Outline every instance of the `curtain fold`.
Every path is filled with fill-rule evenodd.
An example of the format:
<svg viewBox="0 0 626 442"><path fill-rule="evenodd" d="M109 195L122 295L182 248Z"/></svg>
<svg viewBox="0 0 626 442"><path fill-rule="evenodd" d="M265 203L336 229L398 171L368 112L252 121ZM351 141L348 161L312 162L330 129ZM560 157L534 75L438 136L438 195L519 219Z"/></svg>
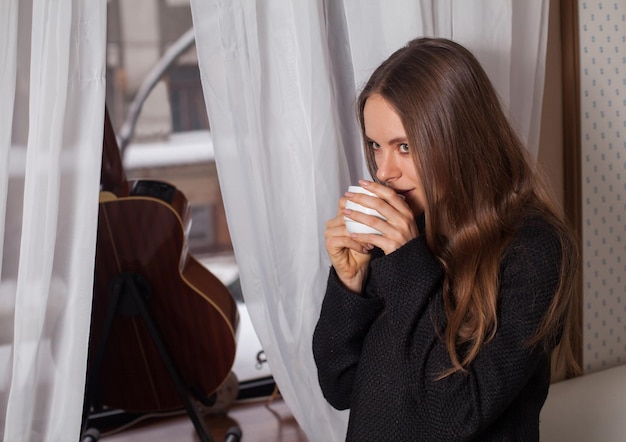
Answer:
<svg viewBox="0 0 626 442"><path fill-rule="evenodd" d="M53 441L78 439L80 434L90 320L104 114L105 77L106 3L85 0L21 0L3 3L0 54L5 62L0 71L0 156L4 159L0 191L2 254L0 285L0 410L3 440Z"/></svg>
<svg viewBox="0 0 626 442"><path fill-rule="evenodd" d="M211 124L218 174L247 309L282 395L309 438L315 441L341 441L344 437L348 413L333 410L321 396L311 349L311 339L323 297L329 265L324 243L325 222L336 214L338 198L351 183L366 175L355 114L356 95L374 68L393 51L417 36L436 36L452 38L469 47L483 63L530 150L536 153L540 117L547 25L547 0L524 3L524 8L513 7L513 0L450 0L441 2L398 0L268 0L264 2L204 0L191 0L196 42L204 95Z"/></svg>
<svg viewBox="0 0 626 442"><path fill-rule="evenodd" d="M0 103L0 271L2 267L4 235L1 234L4 230L9 177L9 148L11 141L11 127L13 108L13 100L16 84L16 71L15 67L17 58L17 24L18 0L8 0L0 3L0 27L2 34L0 41L0 60L5 60L0 66Z"/></svg>
<svg viewBox="0 0 626 442"><path fill-rule="evenodd" d="M324 18L324 5L317 2L293 1L283 2L191 2L202 82L210 117L214 145L219 145L216 161L227 217L231 229L233 219L242 227L231 231L243 292L251 294L244 299L253 324L272 324L272 327L255 327L273 374L280 384L280 390L306 432L329 442L335 438L333 428L343 426L346 417L318 404L322 401L316 378L310 375L313 365L309 339L315 321L311 313L318 309L315 293L323 293L328 261L319 251L324 249L323 222L335 210L333 201L341 188L349 185L347 153L336 147L343 144L341 128L337 124L337 104L332 91L335 86L328 69L329 56ZM322 164L326 173L317 173ZM350 124L350 118L343 118L344 124ZM325 422L315 428L315 422Z"/></svg>

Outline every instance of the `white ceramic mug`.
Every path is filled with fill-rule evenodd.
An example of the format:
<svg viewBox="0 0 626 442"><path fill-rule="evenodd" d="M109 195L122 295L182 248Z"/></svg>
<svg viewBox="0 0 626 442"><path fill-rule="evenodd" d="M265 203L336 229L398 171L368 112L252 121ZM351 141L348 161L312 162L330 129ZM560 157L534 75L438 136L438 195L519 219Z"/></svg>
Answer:
<svg viewBox="0 0 626 442"><path fill-rule="evenodd" d="M380 231L364 224L355 221L344 216L345 223L347 228L350 233L370 233L382 235ZM376 216L384 220L387 220L379 212L373 209L362 206L352 201L347 201L345 208L350 210L357 211L370 215ZM348 191L352 193L357 193L366 194L374 197L378 196L360 186L349 186Z"/></svg>

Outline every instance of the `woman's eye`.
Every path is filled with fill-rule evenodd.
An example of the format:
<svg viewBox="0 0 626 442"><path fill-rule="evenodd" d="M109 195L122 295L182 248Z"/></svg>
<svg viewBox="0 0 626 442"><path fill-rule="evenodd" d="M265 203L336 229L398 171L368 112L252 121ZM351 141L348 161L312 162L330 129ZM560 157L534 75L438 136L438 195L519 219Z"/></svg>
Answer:
<svg viewBox="0 0 626 442"><path fill-rule="evenodd" d="M369 141L369 143L370 147L374 150L376 150L380 149L380 145L377 143L373 141Z"/></svg>
<svg viewBox="0 0 626 442"><path fill-rule="evenodd" d="M409 153L409 145L407 143L403 143L399 145L399 150L403 153Z"/></svg>

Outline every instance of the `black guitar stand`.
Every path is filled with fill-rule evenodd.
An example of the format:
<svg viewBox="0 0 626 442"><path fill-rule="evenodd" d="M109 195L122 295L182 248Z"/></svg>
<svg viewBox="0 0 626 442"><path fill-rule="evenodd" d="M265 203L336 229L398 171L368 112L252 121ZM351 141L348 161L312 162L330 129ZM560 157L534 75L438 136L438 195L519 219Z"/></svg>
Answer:
<svg viewBox="0 0 626 442"><path fill-rule="evenodd" d="M109 300L101 340L87 382L86 394L83 412L83 432L80 440L87 441L96 441L99 437L93 429L88 427L88 417L92 406L98 407L100 403L98 397L98 381L107 344L107 340L116 314L131 315L140 315L148 329L152 339L171 378L187 412L193 424L201 442L214 442L197 405L192 398L193 397L205 403L209 400L205 397L198 397L199 393L186 386L172 360L155 323L146 305L149 301L151 296L150 287L141 275L127 272L116 275L109 286Z"/></svg>

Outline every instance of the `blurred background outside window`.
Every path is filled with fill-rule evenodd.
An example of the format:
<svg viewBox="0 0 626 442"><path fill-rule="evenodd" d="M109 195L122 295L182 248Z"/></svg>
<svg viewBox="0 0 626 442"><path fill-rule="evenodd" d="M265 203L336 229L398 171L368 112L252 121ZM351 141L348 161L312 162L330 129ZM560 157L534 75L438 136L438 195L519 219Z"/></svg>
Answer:
<svg viewBox="0 0 626 442"><path fill-rule="evenodd" d="M206 112L193 37L180 51L181 41L193 26L189 0L108 0L106 105L120 144L125 174L128 179L152 179L172 184L184 194L191 207L192 221L188 236L189 253L201 262L230 289L238 303L241 318L238 336L238 351L233 371L241 381L270 376L261 347L251 325L241 293L237 268L227 224L216 168L210 130L210 117Z"/></svg>

